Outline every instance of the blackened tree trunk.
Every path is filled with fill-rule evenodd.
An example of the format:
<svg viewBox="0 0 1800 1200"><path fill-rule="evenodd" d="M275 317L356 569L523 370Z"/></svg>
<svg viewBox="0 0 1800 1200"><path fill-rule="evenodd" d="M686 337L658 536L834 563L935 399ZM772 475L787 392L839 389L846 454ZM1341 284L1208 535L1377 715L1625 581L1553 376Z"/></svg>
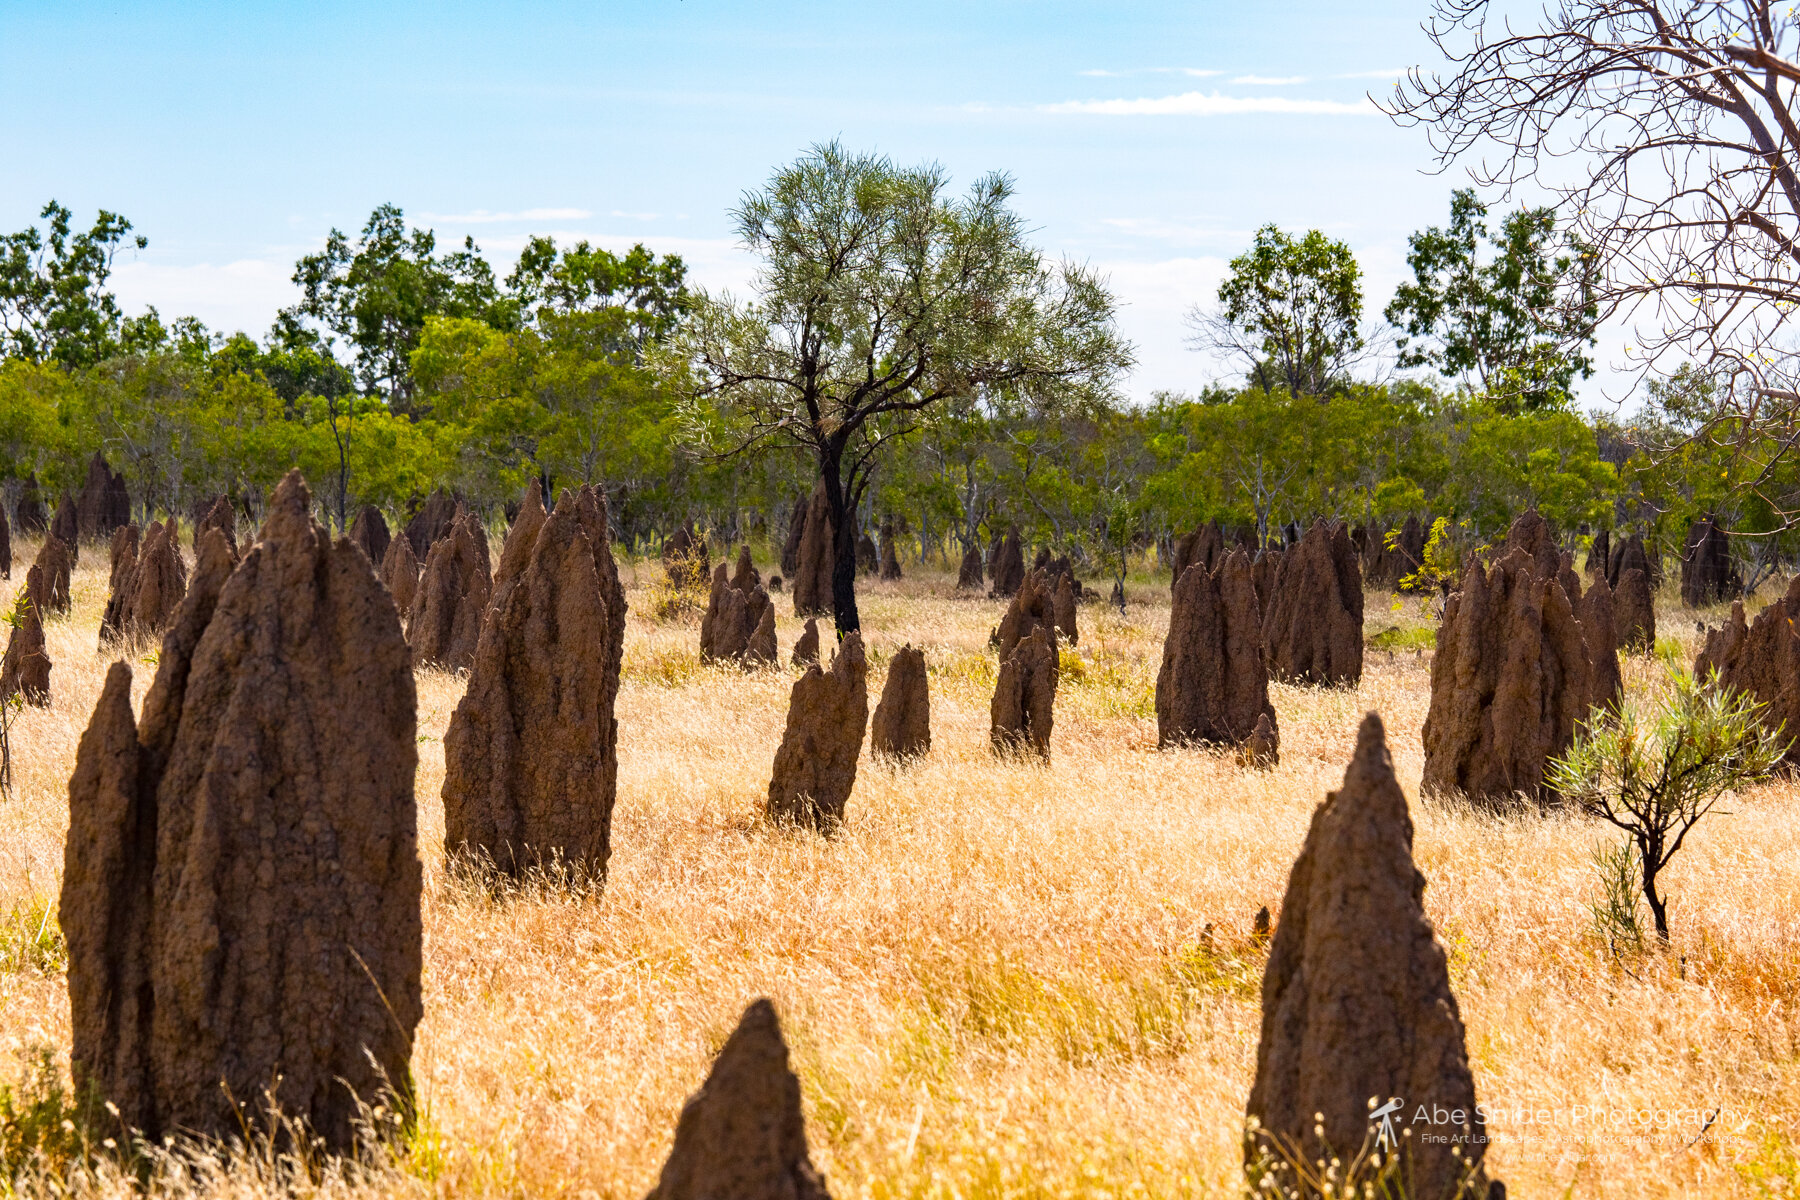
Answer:
<svg viewBox="0 0 1800 1200"><path fill-rule="evenodd" d="M857 570L856 545L851 518L859 505L863 488L860 479L847 486L842 476L842 449L833 438L820 458L820 469L832 515L833 529L832 603L834 620L840 641L848 633L860 630L860 622L855 593L855 582Z"/></svg>

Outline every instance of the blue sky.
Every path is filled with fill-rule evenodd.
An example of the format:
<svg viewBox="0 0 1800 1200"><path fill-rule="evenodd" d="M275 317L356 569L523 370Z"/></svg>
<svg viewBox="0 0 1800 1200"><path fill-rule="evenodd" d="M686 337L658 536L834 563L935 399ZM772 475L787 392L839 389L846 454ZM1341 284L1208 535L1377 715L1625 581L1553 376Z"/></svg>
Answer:
<svg viewBox="0 0 1800 1200"><path fill-rule="evenodd" d="M922 2L902 6L666 0L623 4L155 4L0 2L1 230L22 228L52 196L88 220L98 205L126 214L151 241L148 251L122 257L114 284L124 302L260 334L292 294L291 265L336 226L353 232L376 204L391 200L447 243L469 233L503 267L531 232L682 253L701 285L744 291L755 267L732 243L729 208L809 144L832 137L909 162L937 160L963 185L989 169L1014 175L1018 207L1047 253L1089 261L1110 277L1141 364L1126 386L1131 395L1202 385L1221 368L1183 346L1182 311L1212 297L1227 261L1263 222L1323 230L1350 243L1366 269L1368 311L1378 313L1402 275L1407 233L1444 218L1460 171L1435 177L1423 134L1395 127L1363 98L1387 91L1399 67L1434 60L1420 29L1425 0L1335 4Z"/></svg>

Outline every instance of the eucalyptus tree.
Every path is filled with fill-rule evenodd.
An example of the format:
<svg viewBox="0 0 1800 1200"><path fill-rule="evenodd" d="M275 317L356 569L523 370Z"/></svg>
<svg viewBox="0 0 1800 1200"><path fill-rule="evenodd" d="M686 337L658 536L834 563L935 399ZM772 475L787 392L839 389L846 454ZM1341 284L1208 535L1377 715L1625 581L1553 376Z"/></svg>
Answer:
<svg viewBox="0 0 1800 1200"><path fill-rule="evenodd" d="M1191 346L1239 362L1246 368L1251 387L1267 392L1283 387L1294 396L1323 396L1343 386L1351 369L1368 358L1370 347L1360 328L1363 302L1361 269L1348 245L1313 230L1297 238L1270 224L1258 230L1250 248L1229 262L1230 273L1220 286L1216 308L1194 307L1187 315Z"/></svg>
<svg viewBox="0 0 1800 1200"><path fill-rule="evenodd" d="M925 411L951 400L1005 394L1044 410L1109 392L1133 359L1114 322L1114 300L1103 281L1083 265L1049 262L1029 243L1006 176L983 175L961 199L950 196L948 175L936 164L902 168L880 154L852 154L832 141L777 170L765 189L745 195L734 214L740 239L761 261L753 300L701 296L680 340L692 379L689 430L711 454L729 456L780 446L797 447L814 458L836 530L832 605L839 635L858 629L853 517L889 445L913 431Z"/></svg>
<svg viewBox="0 0 1800 1200"><path fill-rule="evenodd" d="M301 301L280 314L277 329L285 342L293 341L295 331L322 330L336 337L354 357L354 373L365 394L383 398L395 411L410 412L415 384L410 362L429 316L477 318L501 330L518 327L518 302L503 292L476 244L467 237L461 249L440 255L434 230L408 229L402 210L390 203L376 207L355 242L335 228L329 232L324 250L298 259L292 280L301 289Z"/></svg>
<svg viewBox="0 0 1800 1200"><path fill-rule="evenodd" d="M116 255L123 246L142 250L148 243L143 235L133 235L129 219L101 209L89 230L76 231L71 210L53 200L39 212L45 228L32 225L14 234L0 235L0 355L36 362L54 362L71 370L90 366L118 351L122 317L114 295L106 289Z"/></svg>
<svg viewBox="0 0 1800 1200"><path fill-rule="evenodd" d="M1525 207L1502 217L1497 231L1489 232L1487 207L1470 188L1453 192L1449 227L1432 226L1410 236L1407 261L1415 278L1401 284L1384 314L1400 330L1398 367L1433 366L1446 377L1474 383L1489 400L1508 412L1563 407L1571 402L1574 380L1592 376L1592 362L1585 350L1595 343L1594 257L1589 250L1560 227L1553 207ZM1482 242L1488 242L1492 251L1483 256Z"/></svg>

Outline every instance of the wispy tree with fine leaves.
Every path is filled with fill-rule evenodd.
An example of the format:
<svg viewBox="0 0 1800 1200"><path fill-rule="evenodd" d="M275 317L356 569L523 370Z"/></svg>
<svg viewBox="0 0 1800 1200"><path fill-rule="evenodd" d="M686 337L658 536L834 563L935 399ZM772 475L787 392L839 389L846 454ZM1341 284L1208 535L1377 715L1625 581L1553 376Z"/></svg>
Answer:
<svg viewBox="0 0 1800 1200"><path fill-rule="evenodd" d="M960 198L950 195L948 175L937 165L901 167L882 155L852 153L835 142L820 145L776 172L765 189L745 195L734 214L740 239L761 261L753 299L703 297L683 331L684 365L693 372L691 435L712 454L735 455L785 445L813 457L837 531L833 576L833 612L839 633L856 630L854 515L890 444L913 431L921 414L946 401L1004 395L1050 410L1111 392L1132 354L1114 325L1114 299L1101 279L1082 265L1048 262L1028 243L1022 219L1012 208L1013 186L1003 174L984 175Z"/></svg>

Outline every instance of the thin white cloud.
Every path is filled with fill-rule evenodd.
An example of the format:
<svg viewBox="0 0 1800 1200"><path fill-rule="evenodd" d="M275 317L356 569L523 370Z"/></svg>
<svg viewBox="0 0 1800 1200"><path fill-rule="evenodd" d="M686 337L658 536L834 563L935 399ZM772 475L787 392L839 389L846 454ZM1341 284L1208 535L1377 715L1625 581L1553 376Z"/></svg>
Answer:
<svg viewBox="0 0 1800 1200"><path fill-rule="evenodd" d="M1255 75L1243 75L1233 79L1229 82L1238 85L1274 86L1282 86L1295 85L1307 82L1307 76L1275 77Z"/></svg>
<svg viewBox="0 0 1800 1200"><path fill-rule="evenodd" d="M536 208L514 212L493 212L483 209L478 209L471 212L454 214L420 213L420 220L457 225L480 224L500 224L554 220L584 220L592 215L588 210L573 208Z"/></svg>
<svg viewBox="0 0 1800 1200"><path fill-rule="evenodd" d="M1087 77L1120 78L1149 74L1180 75L1195 78L1206 78L1223 74L1219 70L1177 67L1148 67L1122 70L1090 69L1081 71L1077 74Z"/></svg>
<svg viewBox="0 0 1800 1200"><path fill-rule="evenodd" d="M1219 116L1253 114L1311 115L1374 115L1379 111L1365 101L1346 102L1273 96L1238 97L1189 91L1175 96L1064 102L1036 106L1038 111L1057 115L1154 116Z"/></svg>
<svg viewBox="0 0 1800 1200"><path fill-rule="evenodd" d="M1343 79L1397 79L1405 76L1409 68L1397 67L1398 68L1370 70L1337 74L1332 78Z"/></svg>

